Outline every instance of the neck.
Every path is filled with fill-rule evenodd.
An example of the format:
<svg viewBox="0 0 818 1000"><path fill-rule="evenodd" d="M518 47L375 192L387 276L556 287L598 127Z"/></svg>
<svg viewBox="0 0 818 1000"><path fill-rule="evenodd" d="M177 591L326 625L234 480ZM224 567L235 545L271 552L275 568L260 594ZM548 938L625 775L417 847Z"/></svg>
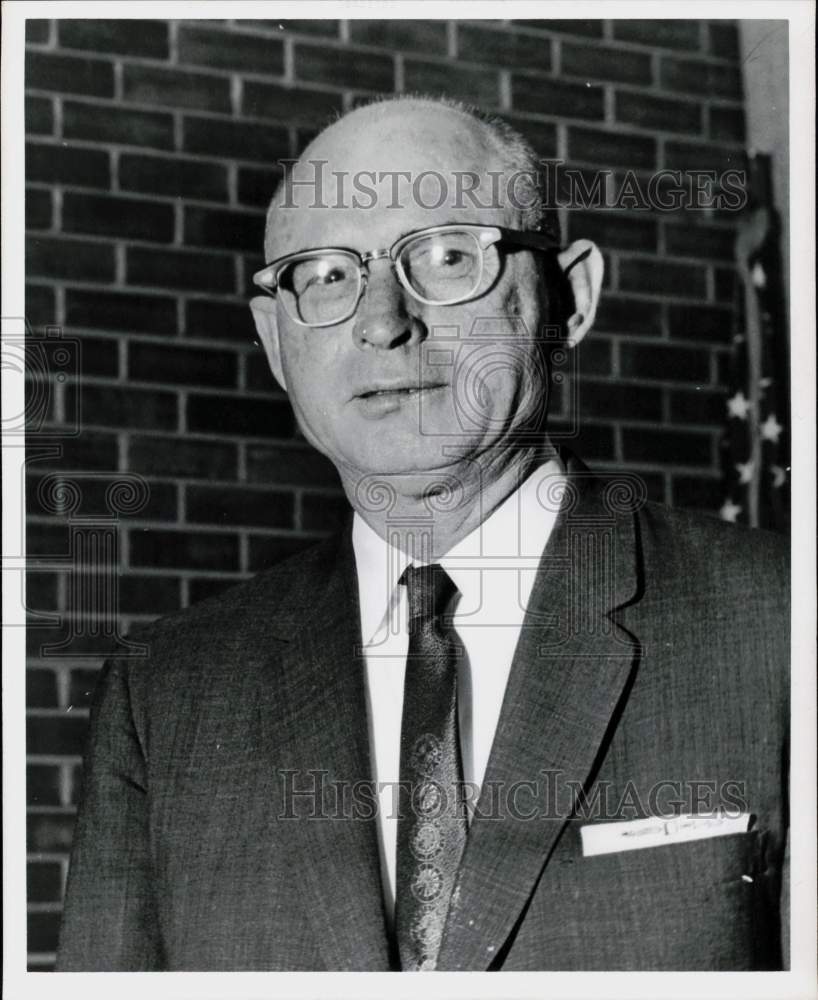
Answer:
<svg viewBox="0 0 818 1000"><path fill-rule="evenodd" d="M353 508L380 537L415 558L425 562L436 561L479 526L541 463L557 454L547 438L543 445L516 448L499 455L482 455L432 472L360 476L342 475L343 486Z"/></svg>

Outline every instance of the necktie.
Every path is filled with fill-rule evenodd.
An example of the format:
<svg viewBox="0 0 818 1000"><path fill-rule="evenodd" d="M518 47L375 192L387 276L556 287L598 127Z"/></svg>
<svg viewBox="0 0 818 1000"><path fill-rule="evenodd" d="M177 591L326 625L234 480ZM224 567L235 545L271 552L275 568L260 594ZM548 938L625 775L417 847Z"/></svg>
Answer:
<svg viewBox="0 0 818 1000"><path fill-rule="evenodd" d="M468 830L462 797L462 768L457 721L457 661L463 650L451 627L444 624L443 614L458 590L440 565L407 568L401 580L407 588L409 615L409 646L405 676L400 753L401 792L397 836L396 891L396 930L402 970L435 969L452 890Z"/></svg>

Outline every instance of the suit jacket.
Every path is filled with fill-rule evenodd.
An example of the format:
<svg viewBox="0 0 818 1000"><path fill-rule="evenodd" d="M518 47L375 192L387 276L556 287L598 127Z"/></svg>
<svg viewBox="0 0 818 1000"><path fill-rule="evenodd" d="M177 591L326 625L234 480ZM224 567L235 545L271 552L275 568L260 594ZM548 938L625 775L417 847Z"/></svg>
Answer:
<svg viewBox="0 0 818 1000"><path fill-rule="evenodd" d="M509 679L477 814L471 825L437 966L444 970L742 970L781 968L785 877L789 626L787 553L783 539L643 502L622 482L605 485L574 461L568 492L541 561ZM370 768L354 559L349 530L221 595L150 626L147 657L118 657L106 663L93 705L83 801L76 830L58 959L61 970L387 970L398 966L384 916L375 818L363 795ZM721 805L746 809L754 817L748 832L625 852L583 857L580 827L669 811L698 812Z"/></svg>

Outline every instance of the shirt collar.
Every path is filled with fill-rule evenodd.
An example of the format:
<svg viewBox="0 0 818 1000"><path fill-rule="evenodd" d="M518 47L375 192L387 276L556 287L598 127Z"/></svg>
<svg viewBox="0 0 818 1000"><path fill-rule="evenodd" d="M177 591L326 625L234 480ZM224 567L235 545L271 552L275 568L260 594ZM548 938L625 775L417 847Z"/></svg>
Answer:
<svg viewBox="0 0 818 1000"><path fill-rule="evenodd" d="M473 570L488 566L509 566L514 564L535 567L549 538L557 516L559 504L548 500L560 497L566 472L560 457L554 456L541 465L482 522L438 560L465 598L479 577ZM356 564L363 642L370 644L400 599L399 580L410 559L406 553L382 539L356 511L353 521L352 540ZM534 574L522 574L530 580L525 596L527 600Z"/></svg>

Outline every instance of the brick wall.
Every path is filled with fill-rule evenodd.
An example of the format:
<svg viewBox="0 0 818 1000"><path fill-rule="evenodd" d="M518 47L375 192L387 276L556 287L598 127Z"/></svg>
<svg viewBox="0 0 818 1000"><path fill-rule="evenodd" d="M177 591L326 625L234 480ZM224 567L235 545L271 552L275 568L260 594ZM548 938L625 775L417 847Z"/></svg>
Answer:
<svg viewBox="0 0 818 1000"><path fill-rule="evenodd" d="M345 508L333 470L297 438L288 403L268 373L247 309L249 275L260 266L264 208L277 179L275 160L297 154L327 117L378 91L439 91L500 110L546 157L563 159L589 174L609 167L615 188L630 176L643 183L659 168L723 169L743 163L744 118L736 26L727 21L522 21L518 22L370 21L207 22L28 21L26 63L27 315L41 349L55 357L48 329L59 328L82 375L74 377L70 358L61 381L52 362L43 412L30 432L28 465L29 641L29 940L32 970L52 967L89 701L100 654L133 623L186 605L309 544L329 528ZM568 236L590 235L607 253L606 287L597 328L581 348L579 387L557 406L556 427L567 427L572 397L579 400L582 430L575 449L597 467L628 468L643 474L652 496L677 505L714 509L718 498L718 435L724 412L725 362L733 318L731 212L562 211ZM102 600L110 607L89 621L81 609ZM45 627L42 614L57 611L60 627Z"/></svg>

